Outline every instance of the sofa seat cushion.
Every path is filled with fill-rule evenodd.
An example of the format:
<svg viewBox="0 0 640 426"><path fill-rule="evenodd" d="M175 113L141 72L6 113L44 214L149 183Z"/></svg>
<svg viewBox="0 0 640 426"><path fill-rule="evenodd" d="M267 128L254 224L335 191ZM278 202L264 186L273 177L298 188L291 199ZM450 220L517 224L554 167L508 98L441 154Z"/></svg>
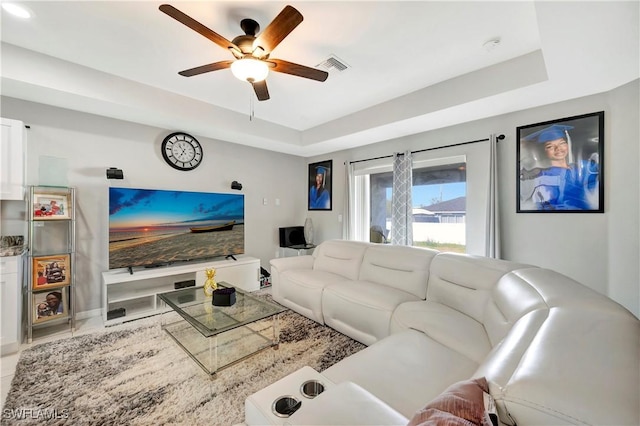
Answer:
<svg viewBox="0 0 640 426"><path fill-rule="evenodd" d="M277 297L273 294L276 301L319 323L324 324L322 309L322 292L325 287L332 284L347 281L347 278L333 273L320 270L302 269L290 269L281 273L279 277Z"/></svg>
<svg viewBox="0 0 640 426"><path fill-rule="evenodd" d="M410 418L429 401L433 400L451 384L468 379L479 366L476 362L428 337L424 333L414 330L408 330L394 334L345 359L323 371L323 375L333 382L351 381L359 385L379 398L406 417Z"/></svg>
<svg viewBox="0 0 640 426"><path fill-rule="evenodd" d="M403 302L419 300L415 295L387 286L366 281L346 281L326 286L322 295L322 305L324 321L327 325L367 345L371 344L389 335L389 325L393 313L397 306Z"/></svg>
<svg viewBox="0 0 640 426"><path fill-rule="evenodd" d="M390 329L391 334L410 328L420 331L441 344L466 356L479 364L483 361L492 348L489 338L483 325L472 318L452 308L436 302L424 301L402 303L393 314Z"/></svg>

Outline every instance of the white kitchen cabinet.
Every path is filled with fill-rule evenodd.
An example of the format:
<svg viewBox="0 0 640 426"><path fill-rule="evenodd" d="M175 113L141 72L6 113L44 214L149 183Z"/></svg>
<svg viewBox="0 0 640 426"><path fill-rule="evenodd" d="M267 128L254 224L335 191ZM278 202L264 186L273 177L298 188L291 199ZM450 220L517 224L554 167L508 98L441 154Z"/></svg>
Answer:
<svg viewBox="0 0 640 426"><path fill-rule="evenodd" d="M18 351L21 340L21 312L22 300L21 296L22 256L11 256L9 257L0 257L0 326L1 330L0 341L0 351L2 356Z"/></svg>
<svg viewBox="0 0 640 426"><path fill-rule="evenodd" d="M25 166L25 135L23 121L1 118L0 157L0 199L5 200L24 200Z"/></svg>

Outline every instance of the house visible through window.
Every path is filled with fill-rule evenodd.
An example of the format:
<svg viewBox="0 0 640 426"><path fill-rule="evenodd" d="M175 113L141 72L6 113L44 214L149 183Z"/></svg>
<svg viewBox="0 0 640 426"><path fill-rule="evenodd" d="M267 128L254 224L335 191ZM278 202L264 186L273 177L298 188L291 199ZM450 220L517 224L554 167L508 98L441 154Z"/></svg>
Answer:
<svg viewBox="0 0 640 426"><path fill-rule="evenodd" d="M433 161L414 162L412 199L413 209L413 245L438 249L442 251L452 251L464 253L466 250L465 231L466 221L466 163L463 157L458 156L453 159ZM391 226L392 171L368 174L369 198L370 242L387 242Z"/></svg>

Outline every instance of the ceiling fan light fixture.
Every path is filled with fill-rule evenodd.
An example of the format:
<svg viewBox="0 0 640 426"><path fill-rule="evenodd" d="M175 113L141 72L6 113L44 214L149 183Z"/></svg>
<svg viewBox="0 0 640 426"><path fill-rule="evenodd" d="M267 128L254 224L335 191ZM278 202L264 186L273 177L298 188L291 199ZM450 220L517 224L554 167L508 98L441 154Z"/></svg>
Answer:
<svg viewBox="0 0 640 426"><path fill-rule="evenodd" d="M12 15L22 19L29 19L32 17L32 13L25 7L18 4L12 3L2 3L2 7L4 10Z"/></svg>
<svg viewBox="0 0 640 426"><path fill-rule="evenodd" d="M243 81L258 82L263 80L267 77L269 70L268 64L263 61L251 58L243 58L238 60L237 60L231 64L231 71L235 77Z"/></svg>

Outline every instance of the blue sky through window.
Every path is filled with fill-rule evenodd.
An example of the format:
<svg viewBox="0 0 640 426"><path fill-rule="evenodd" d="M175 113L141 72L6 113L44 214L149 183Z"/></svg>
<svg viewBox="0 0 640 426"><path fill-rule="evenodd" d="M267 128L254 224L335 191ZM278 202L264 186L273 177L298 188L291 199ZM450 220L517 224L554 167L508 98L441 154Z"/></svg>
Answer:
<svg viewBox="0 0 640 426"><path fill-rule="evenodd" d="M457 182L453 183L414 186L412 193L413 207L426 206L430 205L439 200L442 201L446 201L466 195L466 182ZM391 200L392 189L387 187L387 199Z"/></svg>

